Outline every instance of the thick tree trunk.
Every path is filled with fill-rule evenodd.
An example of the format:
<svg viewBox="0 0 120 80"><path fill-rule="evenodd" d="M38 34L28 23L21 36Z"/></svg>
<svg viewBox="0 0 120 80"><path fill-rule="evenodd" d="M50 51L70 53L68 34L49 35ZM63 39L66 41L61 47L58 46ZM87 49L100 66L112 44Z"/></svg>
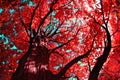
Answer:
<svg viewBox="0 0 120 80"><path fill-rule="evenodd" d="M53 79L51 80L56 80L54 75L52 73L48 68L50 54L47 52L49 51L46 47L42 46L36 47L30 46L27 53L21 58L18 64L18 67L12 77L12 80L49 80ZM31 67L29 66L35 66L31 68L35 68L32 70L36 70L37 71L30 72ZM34 61L34 65L33 63Z"/></svg>
<svg viewBox="0 0 120 80"><path fill-rule="evenodd" d="M109 32L107 28L104 30L106 30L107 38L107 44L104 49L103 54L98 58L96 63L94 67L90 73L89 78L88 80L97 80L99 75L99 73L103 65L106 61L109 55L111 48L111 37Z"/></svg>
<svg viewBox="0 0 120 80"><path fill-rule="evenodd" d="M24 75L24 68L25 64L27 61L27 59L31 53L32 48L32 44L30 44L29 48L26 54L19 60L18 67L14 73L13 74L11 79L14 80L24 80L24 76L21 75Z"/></svg>

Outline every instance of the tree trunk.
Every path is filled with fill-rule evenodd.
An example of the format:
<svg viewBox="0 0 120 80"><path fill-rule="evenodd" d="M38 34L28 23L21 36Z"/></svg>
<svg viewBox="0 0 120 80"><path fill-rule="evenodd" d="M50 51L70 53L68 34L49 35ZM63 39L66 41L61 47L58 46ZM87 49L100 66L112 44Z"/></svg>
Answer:
<svg viewBox="0 0 120 80"><path fill-rule="evenodd" d="M106 61L109 55L111 48L111 37L109 32L108 29L104 29L106 30L107 38L107 44L104 49L103 54L98 58L96 63L94 67L90 73L89 78L88 80L97 80L99 75L99 73L103 65Z"/></svg>
<svg viewBox="0 0 120 80"><path fill-rule="evenodd" d="M21 58L19 62L18 67L12 77L12 80L52 80L50 79L54 80L58 80L52 73L48 68L50 54L48 52L49 50L44 46L39 46L35 47L31 46L30 48L29 46L28 52Z"/></svg>
<svg viewBox="0 0 120 80"><path fill-rule="evenodd" d="M13 74L11 79L14 80L24 80L24 75L23 77L24 73L24 66L27 61L27 59L31 53L32 48L32 44L30 44L29 48L26 54L19 60L18 67L14 73Z"/></svg>

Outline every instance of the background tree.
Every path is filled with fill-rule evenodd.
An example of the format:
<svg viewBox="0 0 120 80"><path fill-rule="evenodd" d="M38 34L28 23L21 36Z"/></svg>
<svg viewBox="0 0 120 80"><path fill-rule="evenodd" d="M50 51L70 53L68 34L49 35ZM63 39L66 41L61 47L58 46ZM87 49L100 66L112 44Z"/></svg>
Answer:
<svg viewBox="0 0 120 80"><path fill-rule="evenodd" d="M119 58L116 56L119 56L119 16L119 2L114 0L98 0L100 1L95 0L91 1L91 0L86 1L82 0L68 0L70 1L64 0L31 0L11 1L7 0L5 1L1 1L0 10L0 15L1 19L0 24L0 62L1 76L7 76L5 80L10 80L10 76L13 72L12 80L42 80L52 80L75 79L86 80L84 79L95 80L99 79L101 80L108 79L112 76L112 80L119 79ZM109 68L110 65L112 65L111 60L117 64ZM113 70L116 74L112 74ZM3 79L3 77L0 78Z"/></svg>

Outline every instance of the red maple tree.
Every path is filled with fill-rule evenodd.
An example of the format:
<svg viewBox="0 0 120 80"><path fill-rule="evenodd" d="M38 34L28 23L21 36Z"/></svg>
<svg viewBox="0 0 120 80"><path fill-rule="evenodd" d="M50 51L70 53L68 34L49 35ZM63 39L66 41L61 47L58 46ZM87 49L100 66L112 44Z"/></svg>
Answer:
<svg viewBox="0 0 120 80"><path fill-rule="evenodd" d="M86 0L29 0L15 0L17 1L9 0L1 0L0 5L0 73L0 79L3 80L61 80L74 80L72 79L79 80L116 80L120 79L120 60L119 56L120 40L119 34L120 35L120 4L119 0Z"/></svg>

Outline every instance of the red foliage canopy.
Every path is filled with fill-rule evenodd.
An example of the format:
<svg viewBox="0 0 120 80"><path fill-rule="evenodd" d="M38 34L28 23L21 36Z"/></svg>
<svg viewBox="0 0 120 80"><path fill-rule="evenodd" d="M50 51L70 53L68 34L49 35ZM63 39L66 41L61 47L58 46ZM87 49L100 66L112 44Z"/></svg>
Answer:
<svg viewBox="0 0 120 80"><path fill-rule="evenodd" d="M63 79L64 78L71 80L74 79L83 80L87 79L92 80L94 79L105 80L107 79L116 80L120 79L120 60L119 56L120 46L120 4L119 0L80 0L14 0L1 0L0 3L0 73L0 80L10 80L12 74L18 70L23 58L23 69L26 68L23 72L27 70L29 75L34 74L32 77L37 80L36 76L39 71L37 71L42 69L46 70L50 70L51 74ZM44 78L46 80L48 79ZM20 74L19 75L20 78Z"/></svg>

